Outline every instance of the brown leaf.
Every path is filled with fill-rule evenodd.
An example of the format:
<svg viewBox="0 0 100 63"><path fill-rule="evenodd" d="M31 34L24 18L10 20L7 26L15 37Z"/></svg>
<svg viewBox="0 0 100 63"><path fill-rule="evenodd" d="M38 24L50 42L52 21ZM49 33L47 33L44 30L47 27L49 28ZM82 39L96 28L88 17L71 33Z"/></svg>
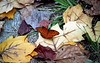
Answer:
<svg viewBox="0 0 100 63"><path fill-rule="evenodd" d="M89 9L85 9L85 12L90 15L93 16L100 16L100 7L99 9L100 4L100 0L84 0L85 2L91 5L92 5L94 6Z"/></svg>
<svg viewBox="0 0 100 63"><path fill-rule="evenodd" d="M78 44L77 46L75 45L65 45L67 44L64 45L58 49L57 56L56 54L56 59L54 60L58 60L55 62L60 63L62 62L63 63L85 63L86 59L87 60L89 59L84 55L85 51L86 50L81 49ZM86 53L87 53L87 52L86 51Z"/></svg>
<svg viewBox="0 0 100 63"><path fill-rule="evenodd" d="M32 5L28 5L30 6L27 6L24 8L20 10L19 10L22 16L21 15L21 20L25 20L24 17L29 17L31 15L32 9L35 7Z"/></svg>
<svg viewBox="0 0 100 63"><path fill-rule="evenodd" d="M42 58L44 60L51 60L55 59L56 53L49 47L45 47L39 44L35 50L35 51L39 54L33 57L34 58Z"/></svg>
<svg viewBox="0 0 100 63"><path fill-rule="evenodd" d="M18 2L24 5L29 5L35 2L33 1L35 0L18 0Z"/></svg>
<svg viewBox="0 0 100 63"><path fill-rule="evenodd" d="M31 28L27 25L28 24L24 21L23 20L19 28L18 33L21 35L25 34L31 31Z"/></svg>
<svg viewBox="0 0 100 63"><path fill-rule="evenodd" d="M35 9L33 9L30 16L28 17L24 17L27 24L31 25L35 30L36 27L40 27L39 22L43 20L49 20L50 19L50 15L53 14L49 11L39 11Z"/></svg>
<svg viewBox="0 0 100 63"><path fill-rule="evenodd" d="M43 21L39 22L40 26L42 26L46 28L48 28L48 26L53 20L48 21L46 20L41 20Z"/></svg>
<svg viewBox="0 0 100 63"><path fill-rule="evenodd" d="M0 33L2 28L3 28L3 23L4 25L5 21L0 21Z"/></svg>

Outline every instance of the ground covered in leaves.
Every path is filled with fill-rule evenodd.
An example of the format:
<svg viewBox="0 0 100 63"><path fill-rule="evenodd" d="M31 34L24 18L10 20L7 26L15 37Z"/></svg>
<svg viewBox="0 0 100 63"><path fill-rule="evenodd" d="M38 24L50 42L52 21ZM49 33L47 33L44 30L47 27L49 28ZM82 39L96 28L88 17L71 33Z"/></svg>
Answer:
<svg viewBox="0 0 100 63"><path fill-rule="evenodd" d="M39 0L0 0L0 62L22 62L41 63L99 63L100 55L100 19L98 18L100 15L100 10L98 7L100 3L100 1L98 0L91 1L89 0L67 0L69 1L63 0Z"/></svg>

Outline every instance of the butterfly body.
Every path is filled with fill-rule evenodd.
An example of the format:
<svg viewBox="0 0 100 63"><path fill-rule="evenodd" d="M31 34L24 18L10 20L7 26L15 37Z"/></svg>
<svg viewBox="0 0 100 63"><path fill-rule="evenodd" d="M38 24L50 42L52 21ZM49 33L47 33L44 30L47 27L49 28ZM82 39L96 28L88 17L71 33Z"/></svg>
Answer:
<svg viewBox="0 0 100 63"><path fill-rule="evenodd" d="M59 32L55 30L50 30L44 27L36 27L36 30L42 34L40 35L44 38L49 39L53 37L54 36L59 34Z"/></svg>

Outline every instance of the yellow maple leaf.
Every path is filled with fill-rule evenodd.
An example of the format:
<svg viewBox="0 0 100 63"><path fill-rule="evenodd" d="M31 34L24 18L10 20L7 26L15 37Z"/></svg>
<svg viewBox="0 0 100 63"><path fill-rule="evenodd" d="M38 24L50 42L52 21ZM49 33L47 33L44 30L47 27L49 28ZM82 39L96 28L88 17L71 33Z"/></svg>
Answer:
<svg viewBox="0 0 100 63"><path fill-rule="evenodd" d="M92 26L91 23L91 22L93 18L94 17L91 17L83 13L83 10L80 4L75 5L77 6L71 7L71 6L67 8L67 9L63 14L63 18L65 23L69 22L70 21L76 21L78 23L76 24L81 24L86 26L87 24L90 28Z"/></svg>
<svg viewBox="0 0 100 63"><path fill-rule="evenodd" d="M13 36L10 37L0 44L0 52L3 58L4 62L30 62L31 57L26 55L32 54L32 52L35 48L35 44L34 46L32 43L25 42L28 40L25 40L25 39L27 35L23 36L21 36L14 38L13 37ZM34 55L38 54L36 53L36 51Z"/></svg>
<svg viewBox="0 0 100 63"><path fill-rule="evenodd" d="M0 14L0 18L4 17L8 17L8 19L13 19L14 15L14 14L16 11L16 9L13 9L7 13L3 12L5 13Z"/></svg>

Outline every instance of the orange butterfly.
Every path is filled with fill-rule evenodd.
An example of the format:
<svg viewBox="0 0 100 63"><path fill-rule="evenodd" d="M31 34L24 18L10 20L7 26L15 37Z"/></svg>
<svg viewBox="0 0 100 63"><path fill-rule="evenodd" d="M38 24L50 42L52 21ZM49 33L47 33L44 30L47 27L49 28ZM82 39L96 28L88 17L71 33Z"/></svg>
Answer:
<svg viewBox="0 0 100 63"><path fill-rule="evenodd" d="M36 30L41 33L41 36L47 39L49 39L53 37L54 36L59 34L59 32L55 30L50 30L44 27L36 27Z"/></svg>

